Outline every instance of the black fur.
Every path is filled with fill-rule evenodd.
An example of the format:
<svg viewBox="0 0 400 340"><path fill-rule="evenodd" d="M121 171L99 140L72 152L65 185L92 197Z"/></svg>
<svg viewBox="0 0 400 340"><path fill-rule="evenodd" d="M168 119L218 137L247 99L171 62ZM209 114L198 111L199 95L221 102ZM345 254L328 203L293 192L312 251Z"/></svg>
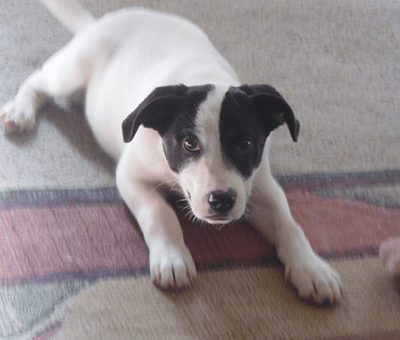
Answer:
<svg viewBox="0 0 400 340"><path fill-rule="evenodd" d="M293 140L297 141L300 125L286 101L281 96L273 87L266 85L245 85L238 88L232 86L227 92L222 103L220 118L220 138L223 155L228 166L235 167L242 175L246 179L250 177L253 172L259 165L261 161L266 140L271 131L286 122ZM248 149L243 149L242 145L248 145L252 143Z"/></svg>
<svg viewBox="0 0 400 340"><path fill-rule="evenodd" d="M163 139L163 144L166 157L172 170L178 172L187 162L200 155L197 153L190 152L182 148L182 143L185 137L195 137L194 132L195 119L199 106L206 98L209 92L213 89L213 85L208 85L188 87L184 85L158 87L123 121L123 136L125 142L130 142L134 137L140 125L157 130Z"/></svg>

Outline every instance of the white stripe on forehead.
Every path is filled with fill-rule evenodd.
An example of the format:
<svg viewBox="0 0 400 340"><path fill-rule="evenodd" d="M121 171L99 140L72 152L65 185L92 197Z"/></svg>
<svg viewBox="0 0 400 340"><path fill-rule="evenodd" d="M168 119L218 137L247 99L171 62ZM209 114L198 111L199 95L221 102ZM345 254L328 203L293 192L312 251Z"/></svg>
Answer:
<svg viewBox="0 0 400 340"><path fill-rule="evenodd" d="M196 133L203 150L205 157L211 161L215 162L219 165L222 165L223 161L221 151L219 126L221 106L226 92L229 87L225 86L216 85L214 89L210 92L204 102L199 106L195 121L196 129Z"/></svg>

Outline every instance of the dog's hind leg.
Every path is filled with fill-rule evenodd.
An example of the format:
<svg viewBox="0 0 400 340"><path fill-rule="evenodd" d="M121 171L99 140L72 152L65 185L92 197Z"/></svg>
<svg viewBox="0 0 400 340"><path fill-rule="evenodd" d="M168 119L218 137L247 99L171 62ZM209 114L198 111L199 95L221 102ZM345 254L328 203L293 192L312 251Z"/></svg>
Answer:
<svg viewBox="0 0 400 340"><path fill-rule="evenodd" d="M73 94L77 91L85 88L101 56L97 59L94 53L99 46L95 44L85 44L83 39L75 38L71 42L48 59L41 68L29 76L21 86L15 98L4 105L0 112L0 118L7 132L19 132L28 130L34 127L36 114L43 106L49 98L62 97L67 97Z"/></svg>

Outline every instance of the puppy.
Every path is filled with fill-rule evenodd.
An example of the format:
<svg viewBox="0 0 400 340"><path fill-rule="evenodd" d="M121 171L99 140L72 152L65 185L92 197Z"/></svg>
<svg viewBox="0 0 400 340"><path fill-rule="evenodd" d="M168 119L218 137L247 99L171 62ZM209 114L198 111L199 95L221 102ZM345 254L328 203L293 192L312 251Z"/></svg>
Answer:
<svg viewBox="0 0 400 340"><path fill-rule="evenodd" d="M24 82L13 100L4 105L0 113L5 130L10 132L30 130L35 124L35 116L48 98L69 96L82 89L86 90L85 107L87 119L99 144L117 162L116 179L119 192L139 223L150 252L150 267L152 279L156 285L168 289L189 286L196 277L196 268L190 253L184 242L181 227L174 211L166 199L171 189L178 190L187 201L193 215L198 219L213 224L225 224L246 217L277 249L278 256L286 268L286 275L297 289L301 298L321 303L338 301L341 294L340 277L327 263L314 253L301 228L292 218L284 193L271 175L266 146L270 132L286 123L293 141L297 141L300 126L288 104L274 88L268 85L241 85L233 69L216 50L202 31L192 23L176 16L143 9L127 9L108 14L97 21L77 4L69 0L41 0L76 35L69 44L56 53Z"/></svg>

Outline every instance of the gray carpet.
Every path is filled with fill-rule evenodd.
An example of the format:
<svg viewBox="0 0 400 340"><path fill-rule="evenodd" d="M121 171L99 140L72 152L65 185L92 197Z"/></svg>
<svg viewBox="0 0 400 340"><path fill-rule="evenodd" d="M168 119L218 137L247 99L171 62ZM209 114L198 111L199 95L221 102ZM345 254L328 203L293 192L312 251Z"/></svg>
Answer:
<svg viewBox="0 0 400 340"><path fill-rule="evenodd" d="M111 10L126 6L141 5L180 14L194 21L205 30L217 47L236 69L243 83L269 83L276 87L289 101L302 124L299 144L292 143L286 129L277 132L271 154L274 172L278 174L367 171L399 168L400 162L399 152L400 130L399 110L400 64L399 45L400 23L399 19L400 5L397 1L317 1L313 0L293 1L277 0L261 1L236 0L231 2L199 0L195 2L187 0L153 1L104 0L94 1L87 0L82 2L89 10L99 16ZM79 111L61 111L52 106L43 111L36 132L27 136L8 138L0 134L0 189L93 187L114 185L113 166L94 143ZM31 0L2 0L0 4L0 80L0 104L4 103L15 94L21 81L71 38L70 34L54 19L39 2Z"/></svg>

